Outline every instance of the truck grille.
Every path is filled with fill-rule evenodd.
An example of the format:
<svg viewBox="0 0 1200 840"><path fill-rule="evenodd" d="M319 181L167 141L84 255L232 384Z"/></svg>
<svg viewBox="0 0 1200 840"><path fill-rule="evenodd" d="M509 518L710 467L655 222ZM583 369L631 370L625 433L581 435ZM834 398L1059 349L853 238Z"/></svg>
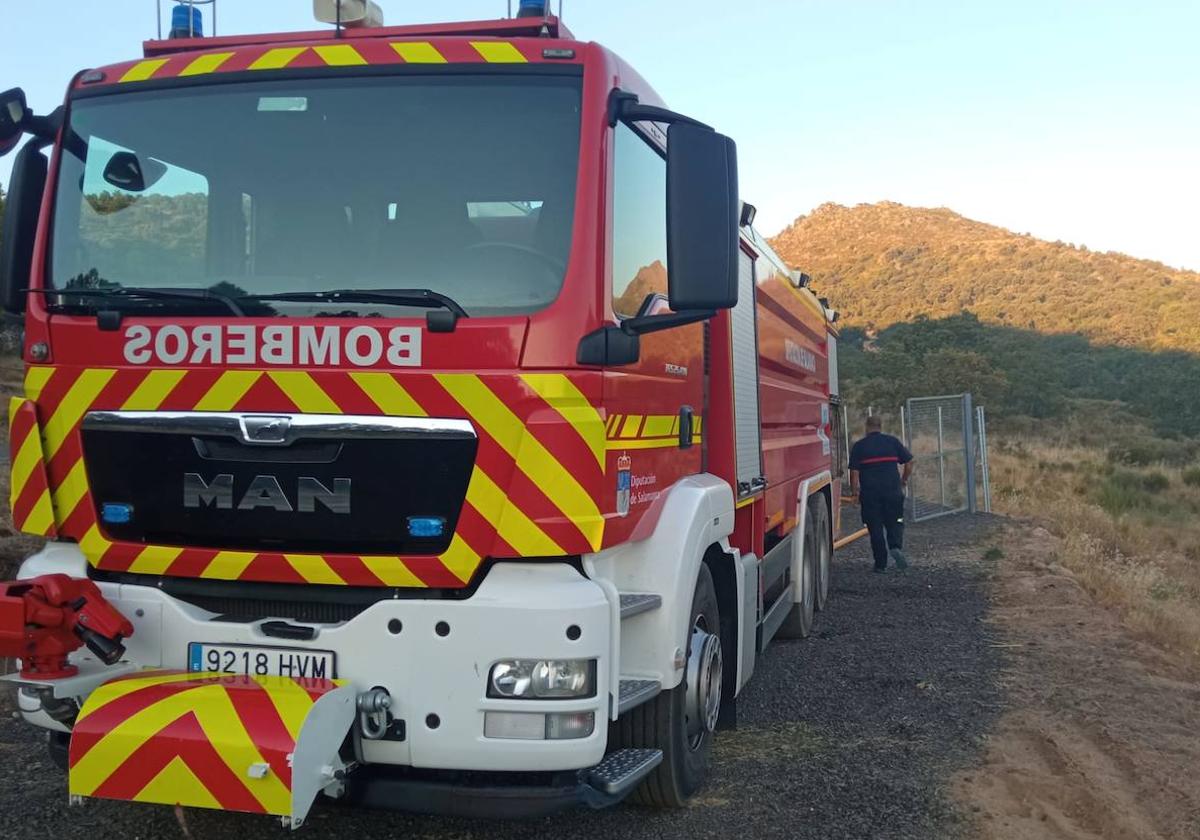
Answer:
<svg viewBox="0 0 1200 840"><path fill-rule="evenodd" d="M278 415L190 412L91 412L81 424L85 464L98 521L107 538L128 542L278 552L433 555L446 551L453 536L476 455L477 437L467 421L332 415Z"/></svg>

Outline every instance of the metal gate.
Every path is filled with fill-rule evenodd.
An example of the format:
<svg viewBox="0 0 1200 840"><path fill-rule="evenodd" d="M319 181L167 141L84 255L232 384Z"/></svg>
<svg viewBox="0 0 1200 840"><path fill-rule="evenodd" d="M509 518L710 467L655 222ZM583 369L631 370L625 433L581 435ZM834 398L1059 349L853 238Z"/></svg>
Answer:
<svg viewBox="0 0 1200 840"><path fill-rule="evenodd" d="M916 468L910 480L908 496L909 518L915 522L964 511L978 512L977 485L983 489L983 511L990 511L990 489L988 485L985 420L982 409L973 407L971 393L909 399L902 408L903 436L916 461Z"/></svg>

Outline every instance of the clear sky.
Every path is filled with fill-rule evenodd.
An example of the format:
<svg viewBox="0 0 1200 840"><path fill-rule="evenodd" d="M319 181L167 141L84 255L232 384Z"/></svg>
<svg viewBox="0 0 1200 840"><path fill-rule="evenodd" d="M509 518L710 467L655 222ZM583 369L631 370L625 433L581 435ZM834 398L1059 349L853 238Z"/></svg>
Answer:
<svg viewBox="0 0 1200 840"><path fill-rule="evenodd" d="M599 41L625 56L673 107L707 121L737 139L743 197L759 207L759 227L771 234L826 200L849 204L887 199L922 206L946 206L971 217L1032 234L1200 269L1200 2L1192 0L845 0L565 0L564 19L579 38ZM0 0L0 88L22 85L39 113L55 107L75 70L135 57L156 26L152 0ZM314 28L309 0L218 0L219 33ZM389 23L501 16L506 0L379 0ZM7 181L11 157L0 160L0 181Z"/></svg>

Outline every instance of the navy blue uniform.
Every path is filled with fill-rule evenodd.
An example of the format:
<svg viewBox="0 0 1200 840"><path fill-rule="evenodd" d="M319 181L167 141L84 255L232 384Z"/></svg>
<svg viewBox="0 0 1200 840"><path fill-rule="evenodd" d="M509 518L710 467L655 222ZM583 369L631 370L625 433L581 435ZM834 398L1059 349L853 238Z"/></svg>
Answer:
<svg viewBox="0 0 1200 840"><path fill-rule="evenodd" d="M862 519L869 532L876 570L886 569L889 549L901 550L903 546L903 517L904 497L900 479L899 467L910 462L913 456L896 437L879 432L872 432L852 446L848 468L858 471Z"/></svg>

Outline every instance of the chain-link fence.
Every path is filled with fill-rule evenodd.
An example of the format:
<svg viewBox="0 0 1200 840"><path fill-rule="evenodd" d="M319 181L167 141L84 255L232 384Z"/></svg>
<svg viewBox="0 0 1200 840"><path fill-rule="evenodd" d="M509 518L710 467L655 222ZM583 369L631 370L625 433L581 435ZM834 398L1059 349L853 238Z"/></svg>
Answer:
<svg viewBox="0 0 1200 840"><path fill-rule="evenodd" d="M986 420L983 408L974 406L970 394L910 398L898 411L869 407L841 406L845 451L860 434L867 416L880 416L885 431L899 436L913 453L916 464L908 487L907 514L910 521L917 522L952 513L986 511L991 510L986 440ZM842 519L848 526L857 521L852 511L845 511Z"/></svg>

